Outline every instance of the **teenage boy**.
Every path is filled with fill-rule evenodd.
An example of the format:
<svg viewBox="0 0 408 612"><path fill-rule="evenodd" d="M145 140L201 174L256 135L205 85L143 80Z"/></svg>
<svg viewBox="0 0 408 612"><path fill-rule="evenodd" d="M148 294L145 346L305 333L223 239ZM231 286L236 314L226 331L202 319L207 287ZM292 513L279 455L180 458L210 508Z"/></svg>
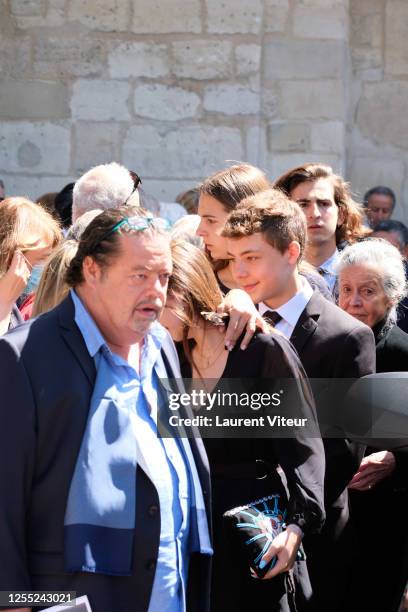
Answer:
<svg viewBox="0 0 408 612"><path fill-rule="evenodd" d="M309 378L356 378L375 372L375 347L373 334L370 329L312 290L306 279L299 274L298 267L305 250L307 229L305 220L298 205L287 198L282 192L273 189L244 200L228 219L223 234L228 240L228 253L232 260L232 269L235 280L259 306L260 313L272 320L278 330L291 340L297 351ZM347 485L360 458L357 451L346 439L324 439L326 456L325 498L327 519L321 535L305 541L306 552L309 551L308 565L314 594L314 610L325 611L344 610L347 603L340 595L342 591L347 599L347 576L351 560L351 550L345 548L349 515ZM322 407L318 397L318 412L322 413Z"/></svg>

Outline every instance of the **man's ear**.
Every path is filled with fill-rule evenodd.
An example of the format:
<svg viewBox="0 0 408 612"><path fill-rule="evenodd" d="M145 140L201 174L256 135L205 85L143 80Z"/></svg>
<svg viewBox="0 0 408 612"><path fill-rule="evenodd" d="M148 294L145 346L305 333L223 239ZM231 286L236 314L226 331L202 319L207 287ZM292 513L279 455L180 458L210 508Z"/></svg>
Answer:
<svg viewBox="0 0 408 612"><path fill-rule="evenodd" d="M288 257L288 263L292 265L296 265L298 262L300 255L301 250L300 248L300 244L296 241L292 241L289 245L286 252Z"/></svg>
<svg viewBox="0 0 408 612"><path fill-rule="evenodd" d="M94 287L96 283L100 279L101 275L101 269L97 262L90 256L86 256L83 261L82 268L85 283L92 287Z"/></svg>

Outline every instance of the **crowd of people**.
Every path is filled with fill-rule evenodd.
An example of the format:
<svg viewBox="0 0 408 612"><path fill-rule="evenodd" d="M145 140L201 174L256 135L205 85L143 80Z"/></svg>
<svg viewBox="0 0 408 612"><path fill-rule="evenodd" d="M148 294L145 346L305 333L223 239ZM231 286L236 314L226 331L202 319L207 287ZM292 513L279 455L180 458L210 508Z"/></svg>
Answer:
<svg viewBox="0 0 408 612"><path fill-rule="evenodd" d="M260 169L242 162L220 170L178 198L178 204L163 204L146 194L136 173L116 163L96 166L55 194L43 194L35 203L22 196L0 197L0 591L12 595L0 608L23 612L45 608L43 600L16 599L12 593L71 592L87 596L93 612L240 612L259 608L279 612L399 611L408 579L408 540L404 521L408 507L405 433L398 428L399 442L361 432L354 437L339 426L353 382L383 376L408 377L408 228L391 218L396 202L393 190L379 185L368 191L361 206L352 198L350 185L327 165L315 163L292 168L274 182ZM280 415L286 419L294 406L299 423L288 434L264 435L260 426L230 435L214 435L195 425L198 413L216 411L208 398L238 389L289 395ZM172 396L190 397L179 405L177 435L169 428ZM197 408L191 398L200 389L206 396Z"/></svg>

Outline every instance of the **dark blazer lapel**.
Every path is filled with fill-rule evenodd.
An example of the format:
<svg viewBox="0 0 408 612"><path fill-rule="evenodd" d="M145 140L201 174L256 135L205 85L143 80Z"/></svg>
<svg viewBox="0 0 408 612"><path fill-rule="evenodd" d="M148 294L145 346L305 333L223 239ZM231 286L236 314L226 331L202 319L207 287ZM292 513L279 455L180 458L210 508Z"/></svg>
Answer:
<svg viewBox="0 0 408 612"><path fill-rule="evenodd" d="M75 312L74 305L69 295L58 307L58 317L61 330L61 334L64 340L80 364L90 384L93 385L95 381L96 371L94 362L89 354L81 333L75 322Z"/></svg>
<svg viewBox="0 0 408 612"><path fill-rule="evenodd" d="M316 330L318 326L318 320L322 310L322 306L320 299L324 299L316 292L314 292L302 313L298 321L290 338L291 342L296 349L299 355L300 355L305 344L310 337Z"/></svg>
<svg viewBox="0 0 408 612"><path fill-rule="evenodd" d="M204 445L197 427L184 427L187 438L181 440L183 444L185 443L189 444L192 452L200 480L207 512L207 518L210 525L210 486L209 465L207 456ZM169 335L162 344L162 354L163 362L169 377L176 388L175 392L180 393L185 392L184 385L182 380L177 352L173 342ZM190 406L185 406L181 405L179 411L180 416L186 418L193 418L194 414ZM168 392L167 385L164 386ZM173 392L175 389L169 389Z"/></svg>

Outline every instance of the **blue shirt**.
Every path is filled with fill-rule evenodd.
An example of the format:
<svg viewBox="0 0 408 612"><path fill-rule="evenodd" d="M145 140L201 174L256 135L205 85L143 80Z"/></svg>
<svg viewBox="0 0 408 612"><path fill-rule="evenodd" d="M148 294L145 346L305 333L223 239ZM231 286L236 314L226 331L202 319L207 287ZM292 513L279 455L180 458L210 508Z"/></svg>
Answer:
<svg viewBox="0 0 408 612"><path fill-rule="evenodd" d="M177 441L172 438L157 438L157 410L159 386L157 376L154 371L155 364L160 355L164 332L160 325L153 325L145 336L141 356L140 373L121 357L110 350L96 324L75 292L71 289L71 294L75 308L75 321L80 330L89 353L94 360L97 369L102 350L112 369L112 374L118 379L118 388L125 388L130 384L137 384L142 392L138 394L135 410L137 415L134 421L138 434L144 437L151 451L149 455L149 475L157 491L159 499L161 524L159 550L153 587L148 612L185 612L185 594L189 560L190 490L189 476L183 454Z"/></svg>

